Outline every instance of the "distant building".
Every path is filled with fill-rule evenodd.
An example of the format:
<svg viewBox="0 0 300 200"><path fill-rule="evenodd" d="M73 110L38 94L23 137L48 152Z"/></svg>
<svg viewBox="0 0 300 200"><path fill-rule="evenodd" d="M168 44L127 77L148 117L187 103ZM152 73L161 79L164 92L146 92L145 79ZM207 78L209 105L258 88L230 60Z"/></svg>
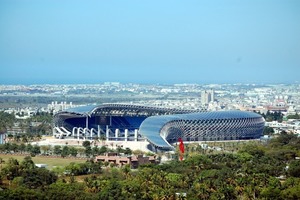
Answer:
<svg viewBox="0 0 300 200"><path fill-rule="evenodd" d="M63 110L72 108L77 107L75 104L74 106L72 102L69 103L69 104L66 102L62 102L58 103L56 100L55 102L51 102L51 104L48 104L47 109L49 112L53 112L54 114L58 112Z"/></svg>
<svg viewBox="0 0 300 200"><path fill-rule="evenodd" d="M0 133L0 144L5 144L6 134L4 133Z"/></svg>
<svg viewBox="0 0 300 200"><path fill-rule="evenodd" d="M154 156L144 157L143 155L133 156L118 156L118 154L116 153L108 153L102 156L101 155L97 156L96 155L95 161L97 162L101 161L102 162L107 162L112 163L120 167L124 165L130 165L131 168L136 168L140 165L144 164L157 163L156 161L156 157Z"/></svg>
<svg viewBox="0 0 300 200"><path fill-rule="evenodd" d="M201 97L201 101L202 105L209 104L210 102L214 102L214 91L212 90L204 90L203 92L202 90Z"/></svg>

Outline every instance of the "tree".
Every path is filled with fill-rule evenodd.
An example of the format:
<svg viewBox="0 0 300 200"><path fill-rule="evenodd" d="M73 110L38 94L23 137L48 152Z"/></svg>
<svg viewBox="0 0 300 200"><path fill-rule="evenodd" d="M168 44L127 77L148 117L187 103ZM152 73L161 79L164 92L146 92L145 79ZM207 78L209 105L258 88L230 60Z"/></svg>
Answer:
<svg viewBox="0 0 300 200"><path fill-rule="evenodd" d="M35 163L33 162L31 157L30 156L26 156L21 163L20 166L22 170L28 169L32 169L36 168Z"/></svg>
<svg viewBox="0 0 300 200"><path fill-rule="evenodd" d="M27 144L26 148L26 152L31 153L33 148L34 147L30 144Z"/></svg>
<svg viewBox="0 0 300 200"><path fill-rule="evenodd" d="M83 148L77 148L77 149L79 156L83 157L82 156L84 155L85 151L85 149Z"/></svg>
<svg viewBox="0 0 300 200"><path fill-rule="evenodd" d="M287 118L290 119L300 119L300 115L297 113L294 115L288 115Z"/></svg>
<svg viewBox="0 0 300 200"><path fill-rule="evenodd" d="M296 137L298 136L294 134L288 134L287 132L283 131L279 134L279 136L270 140L269 145L272 147L277 147L287 146L291 146L296 147L294 148L300 147L300 138Z"/></svg>
<svg viewBox="0 0 300 200"><path fill-rule="evenodd" d="M19 150L22 154L26 149L26 145L23 143L22 142L19 146Z"/></svg>
<svg viewBox="0 0 300 200"><path fill-rule="evenodd" d="M290 177L286 179L282 186L281 198L284 199L291 199L296 200L300 199L300 192L299 194L300 188L300 179L298 178Z"/></svg>
<svg viewBox="0 0 300 200"><path fill-rule="evenodd" d="M71 184L61 181L57 181L49 186L45 192L46 199L57 199L61 200L78 199L97 199L95 195L96 194L93 194L85 192L86 190L86 186L84 183L80 183L76 182Z"/></svg>
<svg viewBox="0 0 300 200"><path fill-rule="evenodd" d="M122 187L120 183L118 181L114 180L108 180L104 187L102 189L100 193L99 194L99 199L107 200L116 199L121 199L122 197Z"/></svg>
<svg viewBox="0 0 300 200"><path fill-rule="evenodd" d="M0 173L2 170L2 164L5 163L4 159L2 158L0 158Z"/></svg>
<svg viewBox="0 0 300 200"><path fill-rule="evenodd" d="M132 150L130 148L126 148L124 152L124 154L129 155L133 154L132 153Z"/></svg>
<svg viewBox="0 0 300 200"><path fill-rule="evenodd" d="M36 145L34 145L32 150L31 151L31 155L33 155L33 156L37 155L41 153L40 148L40 146Z"/></svg>
<svg viewBox="0 0 300 200"><path fill-rule="evenodd" d="M121 146L117 146L116 150L118 155L120 155L120 154L122 151L123 150Z"/></svg>
<svg viewBox="0 0 300 200"><path fill-rule="evenodd" d="M49 149L50 151L50 146L48 145L44 145L40 146L41 149L43 154L46 155L44 154L48 154Z"/></svg>
<svg viewBox="0 0 300 200"><path fill-rule="evenodd" d="M129 177L129 175L131 171L130 165L128 164L127 164L123 166L122 167L121 169L125 176L125 177Z"/></svg>
<svg viewBox="0 0 300 200"><path fill-rule="evenodd" d="M69 154L74 157L76 157L78 153L78 150L74 147L70 147L69 150Z"/></svg>
<svg viewBox="0 0 300 200"><path fill-rule="evenodd" d="M7 190L3 190L0 192L1 194L1 199L15 199L13 200L22 199L30 199L41 200L46 199L47 196L42 193L38 190L30 189L23 186L19 186L19 187Z"/></svg>
<svg viewBox="0 0 300 200"><path fill-rule="evenodd" d="M102 155L108 151L108 148L105 146L101 146L101 147L98 152L101 156Z"/></svg>
<svg viewBox="0 0 300 200"><path fill-rule="evenodd" d="M67 167L66 165L66 171L68 171L70 175L84 175L88 173L89 168L87 164L85 163L75 163L71 162Z"/></svg>
<svg viewBox="0 0 300 200"><path fill-rule="evenodd" d="M268 178L268 184L263 188L262 189L260 193L260 197L263 197L265 199L282 199L280 198L281 190L281 185L280 181L276 178L275 177L272 177Z"/></svg>
<svg viewBox="0 0 300 200"><path fill-rule="evenodd" d="M20 170L21 168L17 159L11 158L10 157L6 165L2 170L1 172L2 176L6 177L7 180L12 180L16 177L20 175Z"/></svg>
<svg viewBox="0 0 300 200"><path fill-rule="evenodd" d="M91 155L92 154L94 156L98 155L99 153L99 149L97 145L95 145L92 149Z"/></svg>
<svg viewBox="0 0 300 200"><path fill-rule="evenodd" d="M262 115L266 120L267 121L269 122L274 121L282 122L283 116L284 115L280 112L276 112L270 113L272 112L268 111L267 112L264 116L264 114Z"/></svg>
<svg viewBox="0 0 300 200"><path fill-rule="evenodd" d="M289 176L294 177L298 177L299 179L300 175L300 161L298 160L294 160L290 162L289 167L287 172Z"/></svg>
<svg viewBox="0 0 300 200"><path fill-rule="evenodd" d="M32 188L36 188L43 187L49 185L53 183L57 180L57 176L52 172L44 168L35 168L31 169L27 169L23 171L21 175L23 178L23 182L27 187Z"/></svg>
<svg viewBox="0 0 300 200"><path fill-rule="evenodd" d="M12 127L15 121L15 118L14 114L10 114L2 111L0 111L0 134L6 133L7 129Z"/></svg>
<svg viewBox="0 0 300 200"><path fill-rule="evenodd" d="M15 143L11 143L10 148L10 150L14 152L15 154L18 150L19 149L17 144Z"/></svg>
<svg viewBox="0 0 300 200"><path fill-rule="evenodd" d="M22 142L27 143L29 142L28 138L26 134L22 134L21 139Z"/></svg>
<svg viewBox="0 0 300 200"><path fill-rule="evenodd" d="M68 146L64 146L61 152L61 156L64 157L68 156L70 154L69 151L69 147Z"/></svg>
<svg viewBox="0 0 300 200"><path fill-rule="evenodd" d="M243 153L245 152L257 158L258 158L262 157L265 153L264 148L263 150L262 146L257 145L253 144L248 144L250 145L246 145L242 148L241 149L239 152L239 153Z"/></svg>
<svg viewBox="0 0 300 200"><path fill-rule="evenodd" d="M266 126L263 131L263 134L266 135L273 135L274 133L274 129L271 127Z"/></svg>
<svg viewBox="0 0 300 200"><path fill-rule="evenodd" d="M86 164L86 166L88 169L88 173L93 174L100 174L102 171L102 162L94 162L94 159L89 159L91 160L87 160L85 164Z"/></svg>
<svg viewBox="0 0 300 200"><path fill-rule="evenodd" d="M86 148L86 147L91 146L91 145L90 141L86 141L88 140L84 141L83 140L82 146Z"/></svg>
<svg viewBox="0 0 300 200"><path fill-rule="evenodd" d="M91 146L87 146L86 148L85 146L85 154L88 158L91 154L92 156L92 150Z"/></svg>
<svg viewBox="0 0 300 200"><path fill-rule="evenodd" d="M60 155L62 151L61 146L60 145L56 145L55 144L53 153L56 155Z"/></svg>
<svg viewBox="0 0 300 200"><path fill-rule="evenodd" d="M137 178L128 178L122 182L122 194L124 199L142 199L142 195L141 193L143 189L140 184L141 183L137 181Z"/></svg>

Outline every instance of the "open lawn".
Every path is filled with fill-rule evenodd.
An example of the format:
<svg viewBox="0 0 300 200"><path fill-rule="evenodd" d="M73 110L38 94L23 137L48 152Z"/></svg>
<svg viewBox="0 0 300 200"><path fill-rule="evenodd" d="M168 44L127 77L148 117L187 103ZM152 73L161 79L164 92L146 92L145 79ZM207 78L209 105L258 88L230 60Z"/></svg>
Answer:
<svg viewBox="0 0 300 200"><path fill-rule="evenodd" d="M35 156L37 157L32 157L32 161L33 160L35 164L46 164L48 169L50 170L57 166L58 167L64 167L68 165L68 164L72 162L77 163L82 163L86 162L86 159L81 159L67 158L53 157ZM5 164L8 160L10 158L14 158L21 162L26 155L22 155L6 154L0 154L0 158L1 158L6 162L2 165L5 166Z"/></svg>

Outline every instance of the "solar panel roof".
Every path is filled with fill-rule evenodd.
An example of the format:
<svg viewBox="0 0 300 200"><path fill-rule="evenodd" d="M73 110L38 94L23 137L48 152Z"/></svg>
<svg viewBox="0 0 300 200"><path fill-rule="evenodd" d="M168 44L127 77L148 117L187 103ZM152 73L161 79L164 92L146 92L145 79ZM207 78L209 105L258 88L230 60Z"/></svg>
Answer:
<svg viewBox="0 0 300 200"><path fill-rule="evenodd" d="M143 122L140 127L140 133L145 137L153 144L156 146L161 147L168 147L172 146L162 137L161 138L160 132L161 128L167 123L174 120L198 120L221 119L229 119L248 118L252 118L261 117L261 115L251 112L234 110L232 111L224 111L204 112L200 113L182 114L173 115L155 116L149 117L143 121Z"/></svg>

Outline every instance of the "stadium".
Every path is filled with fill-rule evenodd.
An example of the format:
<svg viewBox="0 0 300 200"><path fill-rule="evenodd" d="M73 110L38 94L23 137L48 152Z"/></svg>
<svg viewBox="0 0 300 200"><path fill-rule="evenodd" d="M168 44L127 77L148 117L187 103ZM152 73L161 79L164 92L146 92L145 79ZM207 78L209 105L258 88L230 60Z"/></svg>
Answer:
<svg viewBox="0 0 300 200"><path fill-rule="evenodd" d="M185 141L209 141L232 140L241 140L256 139L261 137L264 127L264 118L260 115L255 113L243 111L220 111L208 112L177 109L173 109L127 104L105 104L98 106L91 105L89 106L78 107L59 112L54 117L54 124L53 133L56 138L62 138L69 137L78 139L90 139L101 138L107 141L137 141L146 140L150 143L151 149L160 150L171 150L175 148L171 144L178 142L178 138L182 138Z"/></svg>
<svg viewBox="0 0 300 200"><path fill-rule="evenodd" d="M103 104L99 106L91 105L72 108L60 112L54 115L54 124L53 133L56 138L75 137L78 139L92 139L96 137L99 138L105 136L106 140L137 140L142 137L137 133L142 122L147 118L153 116L179 114L191 113L196 111L177 109L173 109L127 104Z"/></svg>

